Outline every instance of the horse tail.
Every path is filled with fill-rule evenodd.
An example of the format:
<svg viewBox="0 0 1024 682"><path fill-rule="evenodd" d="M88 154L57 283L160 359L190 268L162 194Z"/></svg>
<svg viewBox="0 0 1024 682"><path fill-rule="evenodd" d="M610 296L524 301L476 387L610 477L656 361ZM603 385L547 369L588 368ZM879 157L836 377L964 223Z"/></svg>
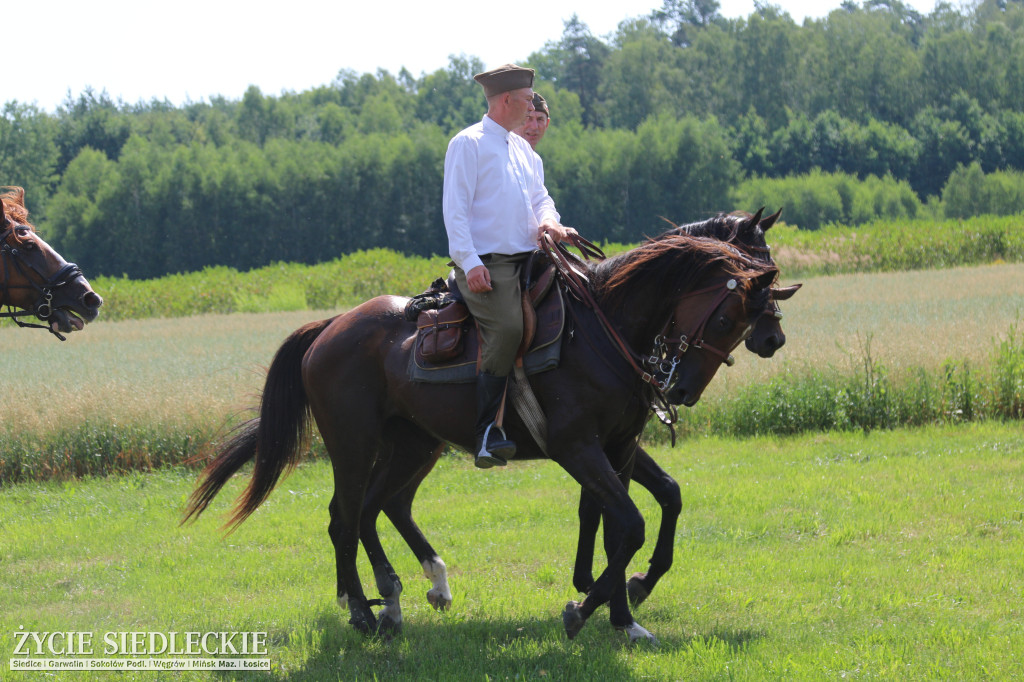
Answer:
<svg viewBox="0 0 1024 682"><path fill-rule="evenodd" d="M202 471L203 480L192 493L187 503L182 523L197 518L204 511L226 482L248 461L255 459L252 476L248 486L237 501L232 514L225 527L232 530L240 524L264 502L280 478L294 467L308 435L310 422L309 404L301 378L301 362L311 345L333 320L333 318L310 323L298 329L289 336L278 350L268 370L261 398L258 416L238 426L219 453Z"/></svg>

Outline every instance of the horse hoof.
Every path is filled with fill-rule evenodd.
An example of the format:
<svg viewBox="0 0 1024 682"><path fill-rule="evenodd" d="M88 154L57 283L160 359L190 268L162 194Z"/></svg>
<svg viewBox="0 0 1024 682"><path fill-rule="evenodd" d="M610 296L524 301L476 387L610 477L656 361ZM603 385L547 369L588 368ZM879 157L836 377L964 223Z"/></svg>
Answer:
<svg viewBox="0 0 1024 682"><path fill-rule="evenodd" d="M372 623L368 620L364 618L359 618L351 617L348 622L359 632L365 635L369 636L375 633L376 629L376 623Z"/></svg>
<svg viewBox="0 0 1024 682"><path fill-rule="evenodd" d="M657 645L657 640L651 633L634 621L634 622L624 628L616 628L626 632L630 644L634 644L639 641L645 641L649 642L653 645Z"/></svg>
<svg viewBox="0 0 1024 682"><path fill-rule="evenodd" d="M432 589L427 592L427 600L437 611L446 611L450 606L452 602L451 598L446 597L440 592Z"/></svg>
<svg viewBox="0 0 1024 682"><path fill-rule="evenodd" d="M395 637L401 634L402 628L402 622L393 620L390 616L384 616L379 619L377 627L377 635L386 641L390 641Z"/></svg>
<svg viewBox="0 0 1024 682"><path fill-rule="evenodd" d="M563 625L566 631L568 639L572 640L580 631L585 624L586 620L580 612L581 603L574 601L568 602L562 615Z"/></svg>
<svg viewBox="0 0 1024 682"><path fill-rule="evenodd" d="M629 580L627 584L627 592L630 603L632 607L636 607L643 603L650 595L650 590L643 584L643 580L647 577L647 573L635 573Z"/></svg>
<svg viewBox="0 0 1024 682"><path fill-rule="evenodd" d="M376 633L378 625L377 619L369 607L369 603L364 601L361 605L349 600L350 614L349 624L364 635L371 636Z"/></svg>

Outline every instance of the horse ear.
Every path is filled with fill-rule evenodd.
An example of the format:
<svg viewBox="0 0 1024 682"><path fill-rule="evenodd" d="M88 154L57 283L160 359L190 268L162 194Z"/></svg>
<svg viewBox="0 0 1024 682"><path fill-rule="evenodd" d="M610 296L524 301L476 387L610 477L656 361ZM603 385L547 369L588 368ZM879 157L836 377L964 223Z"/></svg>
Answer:
<svg viewBox="0 0 1024 682"><path fill-rule="evenodd" d="M781 215L782 207L775 213L767 217L760 221L759 226L761 227L762 231L767 232L775 223Z"/></svg>
<svg viewBox="0 0 1024 682"><path fill-rule="evenodd" d="M793 296L802 286L802 283L787 287L775 288L772 289L772 295L775 300L787 300Z"/></svg>
<svg viewBox="0 0 1024 682"><path fill-rule="evenodd" d="M774 267L768 269L753 277L752 282L752 288L758 290L765 289L771 286L778 274L778 270Z"/></svg>
<svg viewBox="0 0 1024 682"><path fill-rule="evenodd" d="M757 225L760 221L765 207L762 206L753 216L743 224L742 229L747 230L751 229Z"/></svg>

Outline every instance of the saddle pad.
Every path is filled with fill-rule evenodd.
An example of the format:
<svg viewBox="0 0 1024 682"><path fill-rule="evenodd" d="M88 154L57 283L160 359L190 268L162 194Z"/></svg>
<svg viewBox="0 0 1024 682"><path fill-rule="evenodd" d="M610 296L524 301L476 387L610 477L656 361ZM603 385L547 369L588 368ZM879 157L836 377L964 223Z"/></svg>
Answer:
<svg viewBox="0 0 1024 682"><path fill-rule="evenodd" d="M555 368L560 360L561 340L565 324L565 312L561 289L552 286L551 294L545 297L537 312L537 330L534 340L524 358L524 368L527 374L533 374ZM471 325L464 333L463 351L458 357L443 363L432 363L425 361L415 349L418 344L410 343L413 349L410 353L409 374L411 381L430 383L473 383L476 379L477 360L479 348L479 336L475 325Z"/></svg>

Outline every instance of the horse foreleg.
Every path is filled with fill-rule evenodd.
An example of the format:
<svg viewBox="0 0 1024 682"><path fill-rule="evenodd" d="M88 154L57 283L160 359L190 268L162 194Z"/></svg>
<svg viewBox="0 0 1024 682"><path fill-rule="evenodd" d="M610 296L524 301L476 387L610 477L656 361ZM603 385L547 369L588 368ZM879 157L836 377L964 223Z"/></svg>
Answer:
<svg viewBox="0 0 1024 682"><path fill-rule="evenodd" d="M612 468L605 453L595 446L562 463L563 467L576 479L585 490L601 503L605 511L605 531L608 566L595 581L583 603L569 602L563 614L563 624L570 639L576 635L596 608L615 599L611 616L613 626L622 629L633 627L634 621L629 611L625 596L625 570L633 556L644 543L644 521L638 509L629 497L626 487Z"/></svg>
<svg viewBox="0 0 1024 682"><path fill-rule="evenodd" d="M654 637L634 620L630 612L630 605L627 600L627 584L623 582L616 582L609 601L610 615L610 621L617 630L625 631L631 643L642 639L654 642ZM604 519L605 537L605 551L608 556L612 556L616 549L621 543L622 530L614 519L606 515Z"/></svg>
<svg viewBox="0 0 1024 682"><path fill-rule="evenodd" d="M579 523L579 536L573 574L573 585L580 592L585 594L589 592L593 584L593 561L595 549L596 536L599 528L601 516L601 504L585 491L581 489L578 511Z"/></svg>
<svg viewBox="0 0 1024 682"><path fill-rule="evenodd" d="M662 516L655 548L650 559L648 571L644 573L635 573L629 580L627 586L630 604L634 607L639 606L650 594L657 582L672 567L676 527L682 505L679 484L655 462L642 448L637 448L632 480L652 493L661 508Z"/></svg>

